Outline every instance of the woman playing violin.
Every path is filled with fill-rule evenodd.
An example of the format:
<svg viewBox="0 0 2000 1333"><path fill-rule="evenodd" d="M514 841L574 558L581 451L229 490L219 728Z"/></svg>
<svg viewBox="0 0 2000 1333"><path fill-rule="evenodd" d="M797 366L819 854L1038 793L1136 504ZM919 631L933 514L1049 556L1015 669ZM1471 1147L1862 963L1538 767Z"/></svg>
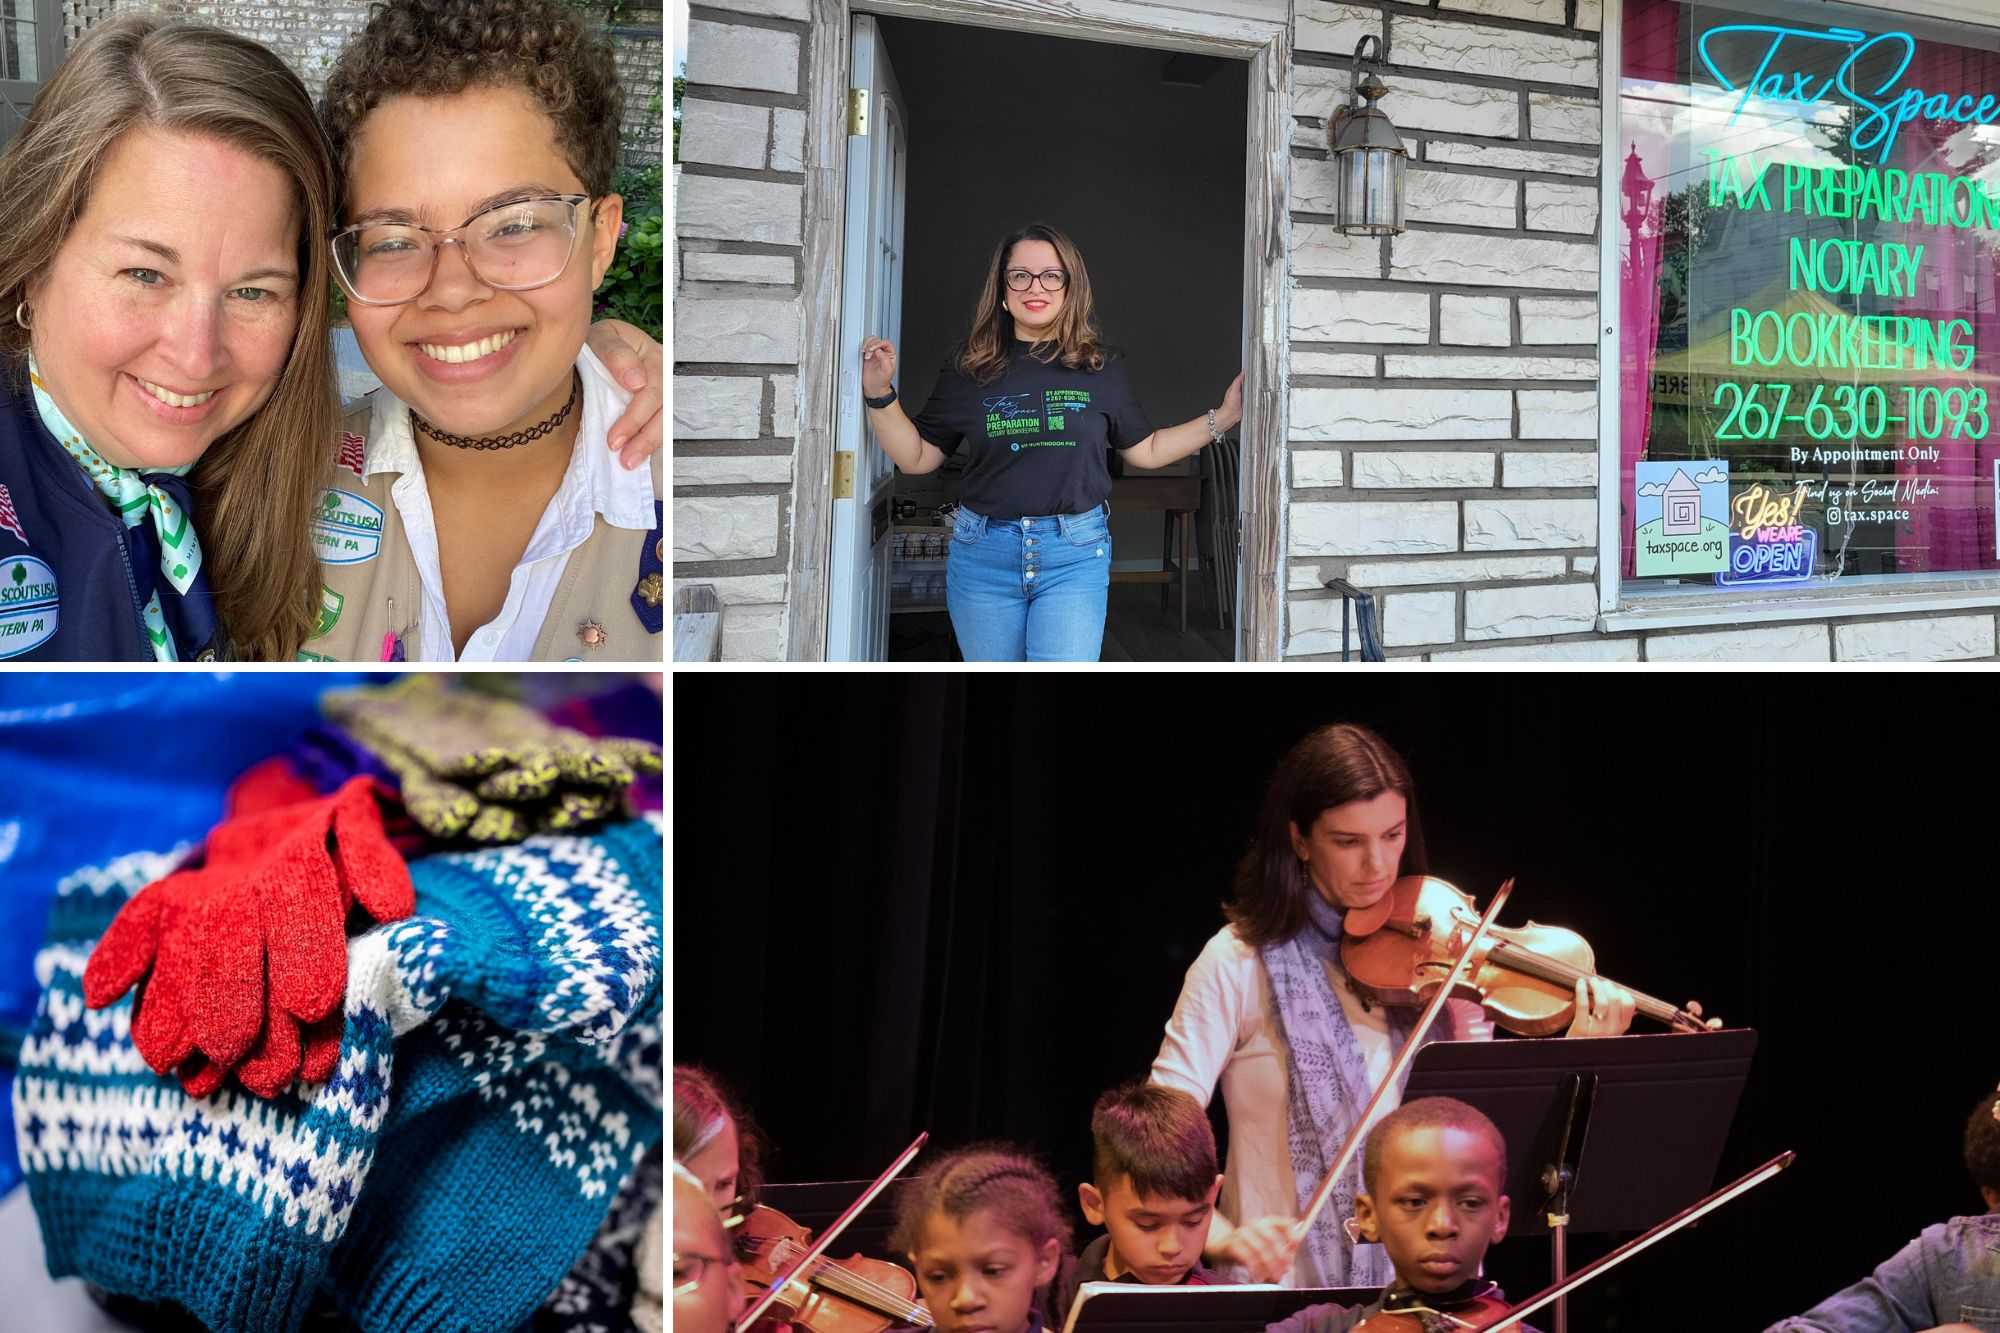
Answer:
<svg viewBox="0 0 2000 1333"><path fill-rule="evenodd" d="M1401 876L1424 873L1426 862L1411 777L1403 760L1381 737L1361 725L1339 724L1315 729L1288 752L1271 778L1249 850L1238 866L1228 924L1211 939L1189 971L1150 1077L1207 1102L1220 1084L1230 1128L1225 1184L1207 1252L1212 1260L1243 1265L1254 1279L1294 1285L1374 1285L1388 1281L1388 1265L1378 1250L1357 1250L1342 1222L1354 1212L1359 1172L1351 1172L1303 1240L1293 1238L1294 1222L1415 1024L1415 1011L1374 1005L1359 994L1343 969L1339 951L1345 913L1377 906ZM1571 1036L1616 1036L1631 1024L1635 1003L1630 991L1594 974L1577 981ZM1492 1031L1477 1002L1453 999L1426 1039L1491 1039Z"/></svg>

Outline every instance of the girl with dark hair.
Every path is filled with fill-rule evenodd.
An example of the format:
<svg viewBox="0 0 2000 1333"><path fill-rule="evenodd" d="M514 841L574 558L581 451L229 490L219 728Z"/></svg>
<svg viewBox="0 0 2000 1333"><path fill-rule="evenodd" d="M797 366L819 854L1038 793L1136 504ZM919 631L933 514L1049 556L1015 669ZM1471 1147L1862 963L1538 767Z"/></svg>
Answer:
<svg viewBox="0 0 2000 1333"><path fill-rule="evenodd" d="M900 1186L891 1248L909 1256L923 1297L941 1333L1036 1333L1060 1323L1067 1312L1051 1308L1055 1295L1065 1289L1068 1270L1074 1269L1070 1226L1052 1177L1034 1158L1008 1144L984 1144L960 1149L934 1162L925 1174Z"/></svg>
<svg viewBox="0 0 2000 1333"><path fill-rule="evenodd" d="M903 413L892 384L897 365L896 348L876 336L863 341L863 390L876 440L901 471L918 475L936 470L964 443L970 450L947 562L947 604L965 660L1097 660L1101 646L1111 563L1106 448L1116 448L1127 467L1157 470L1192 454L1241 421L1241 373L1207 416L1157 431L1130 392L1121 360L1098 341L1089 276L1075 244L1055 228L1033 223L1005 238L995 249L968 338L939 377L929 402L914 419Z"/></svg>
<svg viewBox="0 0 2000 1333"><path fill-rule="evenodd" d="M1427 870L1412 781L1402 757L1376 733L1355 724L1319 727L1291 748L1272 775L1249 848L1239 866L1225 924L1190 968L1150 1077L1206 1103L1220 1084L1230 1124L1224 1189L1206 1252L1214 1262L1241 1264L1255 1280L1312 1286L1377 1285L1393 1276L1379 1249L1359 1250L1343 1226L1362 1187L1357 1160L1302 1243L1293 1241L1292 1228L1356 1120L1416 1024L1416 1011L1372 1006L1354 992L1338 957L1343 915L1379 904L1399 877ZM1614 1035L1627 1030L1635 1008L1631 993L1601 977L1580 982L1572 1036ZM1452 1000L1426 1039L1490 1040L1493 1032L1476 1002ZM1227 1218L1253 1219L1233 1228Z"/></svg>

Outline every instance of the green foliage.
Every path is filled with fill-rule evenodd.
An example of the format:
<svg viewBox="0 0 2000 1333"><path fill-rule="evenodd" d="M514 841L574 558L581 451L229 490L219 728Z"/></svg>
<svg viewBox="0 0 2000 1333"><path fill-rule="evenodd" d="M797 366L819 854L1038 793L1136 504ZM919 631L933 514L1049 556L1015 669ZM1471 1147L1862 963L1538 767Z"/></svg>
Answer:
<svg viewBox="0 0 2000 1333"><path fill-rule="evenodd" d="M685 63L674 76L672 92L673 120L673 147L671 161L677 164L681 129L681 109L686 84Z"/></svg>
<svg viewBox="0 0 2000 1333"><path fill-rule="evenodd" d="M620 318L637 326L659 341L663 334L664 254L663 170L659 166L622 168L613 180L613 191L623 196L626 231L597 295L596 318Z"/></svg>

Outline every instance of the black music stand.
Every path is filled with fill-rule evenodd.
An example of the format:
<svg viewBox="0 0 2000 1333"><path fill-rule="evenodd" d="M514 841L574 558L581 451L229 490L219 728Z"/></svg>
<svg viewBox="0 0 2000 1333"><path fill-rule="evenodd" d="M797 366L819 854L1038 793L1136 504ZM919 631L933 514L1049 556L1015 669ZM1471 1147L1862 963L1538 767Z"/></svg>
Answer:
<svg viewBox="0 0 2000 1333"><path fill-rule="evenodd" d="M1348 1306L1366 1305L1381 1295L1381 1288L1283 1288L1271 1285L1157 1286L1101 1281L1083 1283L1064 1323L1061 1333L1140 1333L1149 1329L1169 1333L1242 1333L1247 1329L1260 1329L1310 1306L1331 1302Z"/></svg>
<svg viewBox="0 0 2000 1333"><path fill-rule="evenodd" d="M1643 1231L1709 1193L1757 1044L1755 1030L1595 1038L1432 1043L1416 1053L1402 1101L1437 1095L1456 1097L1484 1111L1500 1129L1509 1144L1507 1192L1515 1204L1509 1235L1552 1234L1554 1282L1567 1276L1565 1234L1574 1228L1592 1232ZM1567 1333L1566 1297L1555 1305L1554 1333Z"/></svg>
<svg viewBox="0 0 2000 1333"><path fill-rule="evenodd" d="M781 1212L817 1236L874 1182L869 1180L781 1184L765 1183L758 1201ZM854 1253L908 1267L908 1257L889 1251L888 1238L894 1227L896 1189L887 1189L858 1215L834 1243L833 1254L843 1258Z"/></svg>

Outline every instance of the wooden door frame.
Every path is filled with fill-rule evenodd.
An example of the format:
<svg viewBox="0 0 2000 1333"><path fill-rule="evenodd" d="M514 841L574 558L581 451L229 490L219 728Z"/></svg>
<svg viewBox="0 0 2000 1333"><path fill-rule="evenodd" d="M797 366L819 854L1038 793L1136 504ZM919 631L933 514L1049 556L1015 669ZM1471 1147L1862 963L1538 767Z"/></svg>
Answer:
<svg viewBox="0 0 2000 1333"><path fill-rule="evenodd" d="M839 401L838 355L842 278L850 14L855 11L1247 59L1249 64L1246 152L1243 338L1247 349L1240 500L1243 527L1235 650L1240 661L1279 660L1287 408L1284 359L1288 315L1291 29L1277 20L1178 10L1138 0L1090 0L1087 18L1068 0L813 0L808 100L800 377L801 419L797 443L788 584L788 659L824 660L827 638L834 417Z"/></svg>

